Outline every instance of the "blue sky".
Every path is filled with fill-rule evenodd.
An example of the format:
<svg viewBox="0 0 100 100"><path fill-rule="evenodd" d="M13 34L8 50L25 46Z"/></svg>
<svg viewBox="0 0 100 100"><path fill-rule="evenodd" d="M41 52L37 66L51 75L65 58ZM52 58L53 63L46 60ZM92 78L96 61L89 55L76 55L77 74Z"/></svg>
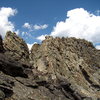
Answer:
<svg viewBox="0 0 100 100"><path fill-rule="evenodd" d="M99 16L99 13L96 12L100 10L100 0L0 0L0 8L4 7L6 8L8 7L12 9L16 9L17 13L13 15L10 15L6 18L8 18L8 22L10 21L14 26L14 30L19 32L18 35L22 37L27 43L31 44L35 42L41 42L38 37L53 34L52 32L56 31L55 32L55 34L58 34L56 28L54 31L54 27L58 28L57 23L60 22L67 23L67 21L65 22L68 16L66 16L68 11L70 11L74 9L77 9L77 12L79 9L76 8L82 8L90 13L94 14L95 16ZM92 41L96 43L94 44L98 44L100 43L98 36L99 38L100 33L96 33L98 41L94 40ZM75 10L71 13L74 13L76 10ZM72 16L72 14L69 14L69 16ZM54 35L57 36L61 36L61 35ZM27 23L26 26L25 27L25 23ZM27 27L27 25L28 23L29 27ZM62 24L58 25L61 26L61 25ZM97 28L99 26L98 24ZM37 28L35 27L36 25L37 27ZM89 37L88 41L90 39ZM100 20L99 18L98 20ZM2 32L1 34L3 34ZM66 34L65 36L67 36ZM73 34L72 36L74 36Z"/></svg>

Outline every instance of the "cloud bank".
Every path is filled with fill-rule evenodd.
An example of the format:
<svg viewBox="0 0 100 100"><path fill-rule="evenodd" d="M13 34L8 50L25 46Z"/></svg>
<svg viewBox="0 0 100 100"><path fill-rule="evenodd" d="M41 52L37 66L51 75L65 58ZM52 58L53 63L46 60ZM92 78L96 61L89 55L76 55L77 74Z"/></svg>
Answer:
<svg viewBox="0 0 100 100"><path fill-rule="evenodd" d="M58 23L56 25L53 29L53 30L50 35L54 37L74 37L88 40L94 43L100 43L100 16L95 16L97 15L92 14L84 9L82 8L78 8L71 10L67 12L67 17L65 21L56 22Z"/></svg>
<svg viewBox="0 0 100 100"><path fill-rule="evenodd" d="M9 7L4 7L0 8L0 36L1 34L3 38L4 37L7 31L15 31L14 25L10 20L9 22L9 17L14 16L17 12L17 10L15 9L13 9Z"/></svg>

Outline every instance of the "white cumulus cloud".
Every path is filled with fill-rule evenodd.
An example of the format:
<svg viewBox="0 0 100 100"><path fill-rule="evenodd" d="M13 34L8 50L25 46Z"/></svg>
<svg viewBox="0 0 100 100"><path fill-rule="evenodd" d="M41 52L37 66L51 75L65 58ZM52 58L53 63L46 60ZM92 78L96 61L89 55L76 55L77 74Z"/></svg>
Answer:
<svg viewBox="0 0 100 100"><path fill-rule="evenodd" d="M7 31L15 31L14 25L10 20L9 22L9 17L14 16L17 12L17 10L15 9L13 9L9 7L4 7L0 8L0 33L2 36L3 37L4 37Z"/></svg>
<svg viewBox="0 0 100 100"><path fill-rule="evenodd" d="M41 25L37 25L36 23L33 27L35 30L45 29L49 26L47 24Z"/></svg>
<svg viewBox="0 0 100 100"><path fill-rule="evenodd" d="M80 38L84 39L83 38L90 41L94 43L100 43L100 16L95 16L97 15L92 14L84 9L82 8L77 8L72 10L71 10L67 12L67 16L65 21L63 21L57 22L57 23L50 35L56 37L56 36L63 37L63 36L66 37L73 37Z"/></svg>
<svg viewBox="0 0 100 100"><path fill-rule="evenodd" d="M30 30L28 31L40 30L46 29L48 26L47 24L40 25L34 24L36 25L30 24L27 22L25 23L24 24L22 27L28 29Z"/></svg>
<svg viewBox="0 0 100 100"><path fill-rule="evenodd" d="M25 23L24 23L23 27L29 29L31 28L31 25L27 22Z"/></svg>
<svg viewBox="0 0 100 100"><path fill-rule="evenodd" d="M96 49L99 49L100 51L100 45L96 45Z"/></svg>
<svg viewBox="0 0 100 100"><path fill-rule="evenodd" d="M46 38L44 37L48 35L46 34L44 35L42 35L36 38L37 39L41 41L42 41Z"/></svg>

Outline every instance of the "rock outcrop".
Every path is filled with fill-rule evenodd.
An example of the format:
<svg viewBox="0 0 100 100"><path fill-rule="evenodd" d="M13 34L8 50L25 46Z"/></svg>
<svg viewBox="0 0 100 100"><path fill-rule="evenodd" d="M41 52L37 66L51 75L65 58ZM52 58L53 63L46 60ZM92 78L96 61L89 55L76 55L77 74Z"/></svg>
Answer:
<svg viewBox="0 0 100 100"><path fill-rule="evenodd" d="M2 38L0 41L0 50L5 49L4 52L0 52L0 100L100 100L100 50L96 50L93 45L89 42L85 40L73 38L54 38L50 36L45 39L41 44L34 44L29 55L29 52L27 46L24 41L20 38L14 33L8 32L5 38L4 43L4 49L3 47ZM22 52L26 53L24 54L26 55L22 56Z"/></svg>
<svg viewBox="0 0 100 100"><path fill-rule="evenodd" d="M27 45L24 40L17 36L16 33L11 33L13 32L8 31L3 42L4 42L4 47L6 51L6 54L11 56L14 60L24 62L22 63L27 63L27 61L29 58L29 51Z"/></svg>
<svg viewBox="0 0 100 100"><path fill-rule="evenodd" d="M98 51L93 47L92 43L85 40L73 38L53 38L49 36L43 41L41 45L37 46L35 44L32 48L31 55L32 56L34 57L31 57L33 62L33 66L38 70L42 72L50 75L52 81L53 80L57 81L60 80L60 81L63 79L67 81L70 85L68 87L65 82L64 84L65 84L63 88L68 92L68 91L72 93L72 95L74 95L73 93L80 94L79 98L86 98L84 97L92 98L95 100L95 98L100 98L100 51ZM77 99L74 100L78 100L78 97ZM70 96L69 98L71 99Z"/></svg>

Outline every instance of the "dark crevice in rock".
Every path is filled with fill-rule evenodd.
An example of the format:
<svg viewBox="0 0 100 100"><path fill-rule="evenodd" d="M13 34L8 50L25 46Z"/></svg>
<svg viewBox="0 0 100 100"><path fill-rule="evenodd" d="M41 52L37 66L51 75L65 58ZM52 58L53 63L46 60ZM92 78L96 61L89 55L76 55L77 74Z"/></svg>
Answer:
<svg viewBox="0 0 100 100"><path fill-rule="evenodd" d="M46 86L48 83L45 81L37 81L36 83L40 86Z"/></svg>
<svg viewBox="0 0 100 100"><path fill-rule="evenodd" d="M15 86L14 82L10 82L12 83L8 83L4 84L6 83L1 84L1 85L12 88L12 86Z"/></svg>
<svg viewBox="0 0 100 100"><path fill-rule="evenodd" d="M10 89L4 86L0 86L0 91L1 89L4 93L5 95L5 98L11 97L13 94L13 90Z"/></svg>
<svg viewBox="0 0 100 100"><path fill-rule="evenodd" d="M21 84L27 87L34 88L32 89L37 89L39 87L38 84L34 83L28 84L25 82L24 84L24 82L19 80L16 78L15 77L16 81L17 81ZM26 84L25 85L25 83L26 83Z"/></svg>
<svg viewBox="0 0 100 100"><path fill-rule="evenodd" d="M93 83L90 79L90 77L87 72L83 69L81 65L79 65L81 71L85 79L91 84L93 84Z"/></svg>
<svg viewBox="0 0 100 100"><path fill-rule="evenodd" d="M30 67L24 64L21 65L25 68L30 68Z"/></svg>
<svg viewBox="0 0 100 100"><path fill-rule="evenodd" d="M98 85L92 84L91 86L97 89L98 89L99 92L100 90L100 85Z"/></svg>
<svg viewBox="0 0 100 100"><path fill-rule="evenodd" d="M20 76L21 77L27 78L28 77L27 74L24 73L22 68L15 65L14 66L10 65L1 65L0 63L0 71L4 72L5 74L10 75L14 77Z"/></svg>
<svg viewBox="0 0 100 100"><path fill-rule="evenodd" d="M82 100L81 96L77 93L75 93L75 92L73 89L72 90L68 84L61 84L61 87L64 88L62 89L66 91L66 94L65 92L63 93L67 96L66 97L72 100Z"/></svg>
<svg viewBox="0 0 100 100"><path fill-rule="evenodd" d="M82 66L79 65L80 68L82 72L84 77L91 85L93 87L99 90L100 90L100 85L95 84L90 80L90 76L88 74L82 67Z"/></svg>
<svg viewBox="0 0 100 100"><path fill-rule="evenodd" d="M55 95L54 91L53 93L54 89L53 90L48 87L46 87L50 92L50 93ZM56 95L57 95L57 94L56 93Z"/></svg>
<svg viewBox="0 0 100 100"><path fill-rule="evenodd" d="M72 98L70 94L68 93L62 88L61 91L65 97L72 100Z"/></svg>
<svg viewBox="0 0 100 100"><path fill-rule="evenodd" d="M26 85L26 86L31 88L36 89L40 86L36 85Z"/></svg>

